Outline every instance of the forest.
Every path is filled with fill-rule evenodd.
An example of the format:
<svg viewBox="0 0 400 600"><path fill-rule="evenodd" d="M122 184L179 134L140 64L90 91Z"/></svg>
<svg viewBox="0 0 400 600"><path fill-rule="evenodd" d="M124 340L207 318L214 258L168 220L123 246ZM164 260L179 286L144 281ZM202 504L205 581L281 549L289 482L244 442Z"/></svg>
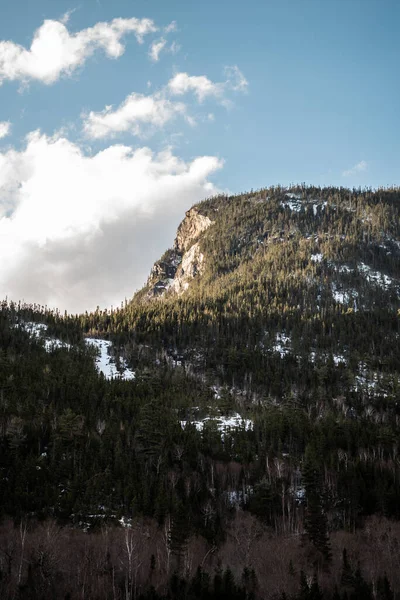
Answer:
<svg viewBox="0 0 400 600"><path fill-rule="evenodd" d="M311 187L302 185L285 188L278 186L236 195L212 197L188 211L174 245L157 262L145 287L119 307L72 315L42 306L4 299L0 307L0 598L42 599L67 598L129 599L218 598L296 600L400 599L400 450L400 189L391 188L379 190ZM111 357L121 376L109 378L96 367L96 348L86 342L92 337L111 341ZM188 234L187 222L207 217L207 228ZM128 381L122 376L123 363L136 374ZM184 290L172 287L179 277L188 284Z"/></svg>

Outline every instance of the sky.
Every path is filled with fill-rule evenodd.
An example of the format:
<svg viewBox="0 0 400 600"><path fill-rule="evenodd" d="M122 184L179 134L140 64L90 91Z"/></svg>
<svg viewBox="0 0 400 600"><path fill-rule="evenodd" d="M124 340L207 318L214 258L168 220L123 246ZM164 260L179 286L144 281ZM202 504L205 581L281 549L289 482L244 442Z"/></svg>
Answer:
<svg viewBox="0 0 400 600"><path fill-rule="evenodd" d="M0 266L0 296L76 312L119 305L144 284L154 261L173 243L176 227L192 204L220 192L237 193L271 185L299 183L374 188L399 184L400 145L399 74L400 39L398 35L400 4L397 0L217 0L112 0L19 0L0 4Z"/></svg>

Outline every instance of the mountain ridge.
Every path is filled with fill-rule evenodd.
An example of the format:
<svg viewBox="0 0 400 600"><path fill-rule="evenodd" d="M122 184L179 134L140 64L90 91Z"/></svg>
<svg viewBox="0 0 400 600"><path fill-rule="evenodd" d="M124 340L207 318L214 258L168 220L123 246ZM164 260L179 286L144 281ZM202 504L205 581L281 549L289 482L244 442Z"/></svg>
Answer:
<svg viewBox="0 0 400 600"><path fill-rule="evenodd" d="M373 259L377 248L372 248L374 243L390 255L400 256L399 250L398 228L390 232L379 228L380 220L376 210L376 201L380 194L388 194L387 190L380 192L329 189L298 188L279 188L233 197L218 197L204 201L190 209L179 226L173 249L167 250L161 260L155 263L151 274L145 287L149 288L149 297L162 296L169 290L183 292L183 286L171 280L182 278L182 274L176 271L185 254L196 241L196 246L192 256L187 256L187 288L191 280L204 270L204 253L200 249L204 236L211 224L221 220L218 210L230 210L237 200L245 198L248 203L261 204L274 208L278 217L290 212L290 220L279 227L265 211L258 224L258 230L244 230L240 239L231 240L236 244L236 249L232 246L230 254L241 254L240 244L260 245L292 241L314 247L314 251L308 256L315 262L321 262L324 257L318 250L320 246L326 246L329 239L339 259L341 254L351 259L349 250L346 246L348 235L343 226L340 231L327 232L318 227L328 220L325 214L337 211L341 213L348 212L351 217L346 225L346 229L358 227L360 235L356 239L360 249L362 245L366 246ZM304 217L311 213L315 223L309 221L310 231L304 231ZM337 267L350 273L351 267L343 260L338 263ZM369 267L361 263L364 274ZM334 253L331 248L331 262L334 262ZM387 217L386 226L389 220L395 221L392 217ZM396 278L400 276L397 269ZM204 221L207 225L202 227ZM306 251L304 247L299 250Z"/></svg>

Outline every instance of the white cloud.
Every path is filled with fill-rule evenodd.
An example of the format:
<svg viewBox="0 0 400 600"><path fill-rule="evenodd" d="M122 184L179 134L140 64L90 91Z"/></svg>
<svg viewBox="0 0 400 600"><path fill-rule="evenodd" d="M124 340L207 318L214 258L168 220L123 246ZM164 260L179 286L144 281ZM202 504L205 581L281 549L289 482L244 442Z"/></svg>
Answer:
<svg viewBox="0 0 400 600"><path fill-rule="evenodd" d="M191 91L194 92L200 103L208 96L222 97L224 92L224 84L220 83L215 83L213 82L205 76L191 76L183 72L178 73L169 81L168 86L170 93L174 95L182 95Z"/></svg>
<svg viewBox="0 0 400 600"><path fill-rule="evenodd" d="M177 73L162 90L151 95L131 93L115 111L112 106L107 106L101 111L97 112L93 111L82 115L84 121L83 129L86 136L93 139L99 139L115 135L119 133L129 132L135 135L142 135L149 132L144 130L144 125L159 128L179 115L183 117L193 127L196 123L196 119L187 113L187 108L184 103L171 100L168 96L180 96L192 91L200 103L207 97L213 97L226 106L230 106L230 101L225 96L230 90L245 91L247 87L247 82L237 67L226 68L227 80L222 83L215 83L205 76L191 76L186 73ZM214 115L209 112L208 121L214 120ZM151 85L147 81L147 88Z"/></svg>
<svg viewBox="0 0 400 600"><path fill-rule="evenodd" d="M185 115L186 106L180 102L172 102L164 97L159 93L147 96L141 94L133 93L127 97L124 101L117 109L113 111L111 106L106 107L102 112L91 112L87 115L83 115L84 119L84 131L87 136L96 139L102 138L120 133L129 131L136 135L141 135L143 125L148 125L158 127L162 127L165 123L169 121L179 114Z"/></svg>
<svg viewBox="0 0 400 600"><path fill-rule="evenodd" d="M158 62L160 57L161 52L165 52L171 54L176 54L180 51L181 47L175 40L169 45L167 45L167 41L165 38L161 38L156 40L151 44L148 52L150 59L154 62Z"/></svg>
<svg viewBox="0 0 400 600"><path fill-rule="evenodd" d="M173 41L169 47L168 50L171 54L176 54L180 51L181 47L176 41Z"/></svg>
<svg viewBox="0 0 400 600"><path fill-rule="evenodd" d="M197 97L199 102L203 102L206 97L214 97L218 99L224 104L229 104L225 97L227 91L231 90L243 92L247 90L248 82L237 66L225 67L226 80L223 82L214 82L205 76L191 76L184 72L177 73L168 83L169 92L173 95L182 95L192 91Z"/></svg>
<svg viewBox="0 0 400 600"><path fill-rule="evenodd" d="M100 22L91 27L75 33L69 33L65 22L53 20L45 20L43 24L35 33L29 50L11 41L0 41L0 85L5 80L14 80L27 81L31 79L38 80L46 84L51 84L58 80L62 75L69 75L84 63L96 50L101 49L111 58L119 58L124 52L125 48L121 41L124 35L131 33L135 35L138 42L142 44L144 36L158 30L151 19L129 19L117 18L109 22Z"/></svg>
<svg viewBox="0 0 400 600"><path fill-rule="evenodd" d="M172 32L176 32L177 30L177 25L176 21L172 21L169 25L164 28L164 32L167 34Z"/></svg>
<svg viewBox="0 0 400 600"><path fill-rule="evenodd" d="M9 122L0 122L0 139L4 138L10 134L11 130L11 123Z"/></svg>
<svg viewBox="0 0 400 600"><path fill-rule="evenodd" d="M229 66L225 67L225 73L227 77L226 85L235 91L239 91L243 92L247 91L248 86L248 82L238 67L235 65L233 66Z"/></svg>
<svg viewBox="0 0 400 600"><path fill-rule="evenodd" d="M59 20L59 21L65 25L69 22L71 17L73 13L75 13L77 9L75 8L73 8L64 13Z"/></svg>
<svg viewBox="0 0 400 600"><path fill-rule="evenodd" d="M149 54L150 57L153 62L158 62L160 53L165 47L167 42L164 38L160 38L162 39L156 40L152 43L150 47Z"/></svg>
<svg viewBox="0 0 400 600"><path fill-rule="evenodd" d="M342 176L346 177L354 175L358 173L366 171L368 165L367 165L366 161L362 160L351 168L342 172Z"/></svg>
<svg viewBox="0 0 400 600"><path fill-rule="evenodd" d="M172 242L176 227L186 209L205 196L217 192L208 177L223 165L214 156L203 156L187 163L173 155L170 149L156 155L148 148L133 149L123 145L113 145L92 156L85 154L81 148L64 137L48 137L37 131L28 136L26 147L20 151L10 149L0 155L0 296L46 304L75 312L118 304L142 285L152 264Z"/></svg>

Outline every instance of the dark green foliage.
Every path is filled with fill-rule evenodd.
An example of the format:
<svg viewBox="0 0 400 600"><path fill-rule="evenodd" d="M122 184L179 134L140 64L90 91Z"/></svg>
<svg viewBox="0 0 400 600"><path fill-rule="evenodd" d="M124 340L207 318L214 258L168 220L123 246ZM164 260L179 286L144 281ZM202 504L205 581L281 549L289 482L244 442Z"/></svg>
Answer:
<svg viewBox="0 0 400 600"><path fill-rule="evenodd" d="M104 524L138 515L154 519L167 534L171 559L169 592L156 590L157 556L147 563L150 590L142 598L254 598L259 593L256 573L244 563L237 574L226 568L214 573L199 569L191 580L185 579L183 571L190 536L201 536L209 548L220 547L229 536L230 527L239 509L277 535L294 536L306 532L307 567L285 560L291 585L295 585L302 568L325 573L332 567L330 533L342 529L354 533L371 514L400 520L400 477L397 446L400 433L400 344L400 194L397 189L369 191L299 186L287 191L278 186L254 193L212 198L198 205L198 210L214 222L198 239L205 266L183 295L168 294L149 301L147 287L119 309L67 316L42 307L3 302L0 312L0 513L18 520L24 515L98 529ZM94 369L94 352L83 343L84 335L97 335L112 340L116 350L136 372L135 381L107 380ZM344 550L340 588L326 598L371 598L370 576L351 564ZM48 353L42 342L17 325L31 321L48 324L48 334L71 344L71 349L55 348ZM236 413L253 421L253 428L236 427L222 436L216 420L208 420L200 432L193 423L211 417L230 417ZM322 598L321 581L300 574L299 598ZM395 597L386 574L376 581L376 597L387 600ZM28 581L41 597L40 568L32 561ZM289 208L287 194L298 194L296 210ZM165 270L174 254L170 251L163 258ZM20 597L30 597L25 585L20 591Z"/></svg>
<svg viewBox="0 0 400 600"><path fill-rule="evenodd" d="M327 524L327 518L324 509L322 477L317 464L313 458L306 452L303 470L303 478L306 495L306 509L304 527L309 539L318 551L320 552L325 563L329 563L331 559L331 554Z"/></svg>

